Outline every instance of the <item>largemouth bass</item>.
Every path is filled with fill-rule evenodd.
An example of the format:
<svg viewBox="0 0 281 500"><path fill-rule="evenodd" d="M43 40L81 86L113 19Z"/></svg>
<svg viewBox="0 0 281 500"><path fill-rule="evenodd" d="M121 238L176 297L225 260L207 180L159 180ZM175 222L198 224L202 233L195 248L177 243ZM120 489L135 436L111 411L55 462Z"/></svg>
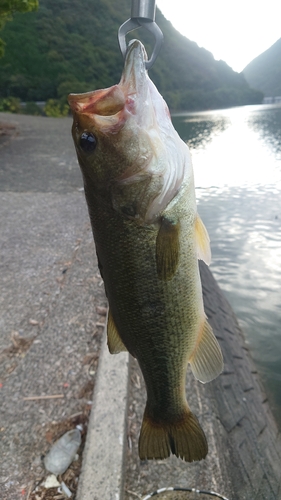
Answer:
<svg viewBox="0 0 281 500"><path fill-rule="evenodd" d="M145 68L146 53L141 42L135 40L129 46L120 83L110 88L82 94L71 94L68 99L74 115L72 133L84 181L85 193L93 232L100 271L104 281L109 307L107 328L108 346L111 353L127 350L138 360L146 384L147 400L139 441L139 454L141 459L164 459L172 453L187 461L199 460L206 457L208 449L205 435L196 417L188 407L185 392L185 380L188 362L195 377L203 383L210 381L222 371L223 364L221 350L204 313L198 263L198 258L210 263L210 250L208 234L197 212L191 158L188 148L173 128L167 105L150 79Z"/></svg>

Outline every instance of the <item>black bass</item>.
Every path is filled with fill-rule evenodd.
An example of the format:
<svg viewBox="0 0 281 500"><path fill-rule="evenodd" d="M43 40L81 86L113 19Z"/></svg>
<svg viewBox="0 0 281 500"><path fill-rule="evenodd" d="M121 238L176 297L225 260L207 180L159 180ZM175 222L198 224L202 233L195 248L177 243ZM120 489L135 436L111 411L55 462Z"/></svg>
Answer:
<svg viewBox="0 0 281 500"><path fill-rule="evenodd" d="M213 379L222 371L223 365L221 350L204 313L201 285L198 266L198 258L210 263L210 250L208 234L197 212L191 158L188 148L173 128L167 105L148 76L145 66L146 54L142 44L135 39L129 46L120 83L110 88L82 94L70 94L69 101L74 117L72 133L84 181L85 193L92 226L99 266L109 304L107 331L109 351L113 354L127 349L138 361L146 383L147 401L139 441L139 454L141 459L166 458L172 453L187 461L200 460L206 456L208 448L204 433L197 419L188 406L185 393L185 380L188 363L196 379L204 383Z"/></svg>

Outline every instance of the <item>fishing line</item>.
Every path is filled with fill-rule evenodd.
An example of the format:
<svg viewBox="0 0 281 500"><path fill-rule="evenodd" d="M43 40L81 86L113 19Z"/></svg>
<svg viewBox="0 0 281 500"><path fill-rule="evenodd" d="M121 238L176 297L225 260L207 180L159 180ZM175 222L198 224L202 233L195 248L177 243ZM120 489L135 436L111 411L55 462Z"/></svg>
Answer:
<svg viewBox="0 0 281 500"><path fill-rule="evenodd" d="M224 500L230 500L225 497L226 496L220 495L220 494L213 491L199 490L195 488L190 488L172 487L169 487L165 488L161 488L148 495L143 498L143 500L147 500L163 492L168 491L186 491L195 493L199 494L203 494L216 497L217 498Z"/></svg>

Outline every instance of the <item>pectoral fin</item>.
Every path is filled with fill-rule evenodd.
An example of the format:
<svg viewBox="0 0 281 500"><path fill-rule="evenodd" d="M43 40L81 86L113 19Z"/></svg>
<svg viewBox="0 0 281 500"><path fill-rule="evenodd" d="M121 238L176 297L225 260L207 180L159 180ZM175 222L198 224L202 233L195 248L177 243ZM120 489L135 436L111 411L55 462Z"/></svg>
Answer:
<svg viewBox="0 0 281 500"><path fill-rule="evenodd" d="M109 309L107 324L107 341L109 350L111 354L116 354L127 350L124 344L121 339L116 327L111 313Z"/></svg>
<svg viewBox="0 0 281 500"><path fill-rule="evenodd" d="M195 234L197 247L197 251L198 259L203 260L208 266L211 262L211 258L210 239L206 228L199 215L197 213L195 221Z"/></svg>
<svg viewBox="0 0 281 500"><path fill-rule="evenodd" d="M177 269L179 258L179 252L180 246L179 242L180 224L179 222L173 221L163 216L156 241L156 257L157 273L159 278L166 281L172 279Z"/></svg>
<svg viewBox="0 0 281 500"><path fill-rule="evenodd" d="M211 327L206 318L205 320L202 329L198 337L198 341L194 350L189 360L194 377L203 383L211 381L221 373L223 369L223 359L220 347Z"/></svg>

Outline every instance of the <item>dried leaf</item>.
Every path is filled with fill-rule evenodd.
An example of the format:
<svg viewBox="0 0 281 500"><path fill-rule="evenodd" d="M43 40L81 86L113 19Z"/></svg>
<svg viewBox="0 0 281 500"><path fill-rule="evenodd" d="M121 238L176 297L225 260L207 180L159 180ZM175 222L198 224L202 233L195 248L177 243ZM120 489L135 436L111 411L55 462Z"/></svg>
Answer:
<svg viewBox="0 0 281 500"><path fill-rule="evenodd" d="M30 318L29 321L30 324L34 326L39 325L39 321L38 321L34 319Z"/></svg>
<svg viewBox="0 0 281 500"><path fill-rule="evenodd" d="M106 307L98 306L96 308L97 313L103 316L106 316L107 314L107 309Z"/></svg>

